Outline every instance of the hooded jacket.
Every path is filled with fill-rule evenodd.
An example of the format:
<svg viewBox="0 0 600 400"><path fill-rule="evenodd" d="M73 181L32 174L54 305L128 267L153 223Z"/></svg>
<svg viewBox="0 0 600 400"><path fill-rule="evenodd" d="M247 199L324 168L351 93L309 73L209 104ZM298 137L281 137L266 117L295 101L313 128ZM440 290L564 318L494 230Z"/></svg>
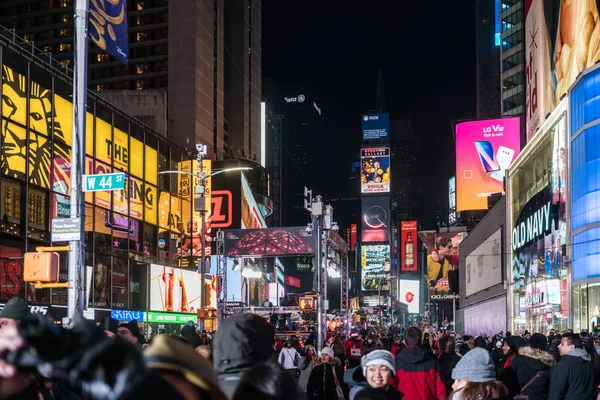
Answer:
<svg viewBox="0 0 600 400"><path fill-rule="evenodd" d="M427 354L422 347L410 346L398 353L395 360L396 370L396 374L392 381L392 385L404 394L404 400L445 400L446 396L446 388L440 377L438 370L438 363L434 356Z"/></svg>
<svg viewBox="0 0 600 400"><path fill-rule="evenodd" d="M331 363L324 363L318 362L312 370L307 386L306 397L308 399L331 400L338 400L336 391L335 380L333 370L335 368L337 380L344 393L345 397L348 398L348 388L343 379L344 373L341 363L338 358L334 358Z"/></svg>
<svg viewBox="0 0 600 400"><path fill-rule="evenodd" d="M259 316L245 313L226 318L215 335L213 342L213 364L222 390L230 400L233 396L243 372L258 362L270 359L273 355L274 329L266 320Z"/></svg>
<svg viewBox="0 0 600 400"><path fill-rule="evenodd" d="M548 393L550 381L550 369L554 364L554 358L550 353L528 346L518 348L518 353L513 359L508 367L502 372L501 381L509 390L510 395L514 396L520 393L522 389L538 372L543 371L526 389L522 394L528 396L529 400L544 400Z"/></svg>
<svg viewBox="0 0 600 400"><path fill-rule="evenodd" d="M343 381L350 387L349 394L349 400L353 400L358 392L365 388L370 387L362 371L362 366L357 366L359 367L351 368L345 371Z"/></svg>
<svg viewBox="0 0 600 400"><path fill-rule="evenodd" d="M584 349L575 348L561 357L561 361L553 368L551 376L548 400L596 400L593 367L590 361L590 357Z"/></svg>
<svg viewBox="0 0 600 400"><path fill-rule="evenodd" d="M440 356L437 361L438 361L438 371L443 382L445 386L447 393L452 393L452 385L454 381L451 376L452 375L452 371L458 362L462 358L455 353L449 353L444 352Z"/></svg>

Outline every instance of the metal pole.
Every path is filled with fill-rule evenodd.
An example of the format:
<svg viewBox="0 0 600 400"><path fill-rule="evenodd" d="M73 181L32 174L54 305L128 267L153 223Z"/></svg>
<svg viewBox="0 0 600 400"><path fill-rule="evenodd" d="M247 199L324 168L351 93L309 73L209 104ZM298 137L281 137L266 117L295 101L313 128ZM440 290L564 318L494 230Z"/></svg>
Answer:
<svg viewBox="0 0 600 400"><path fill-rule="evenodd" d="M328 230L322 229L322 263L324 264L321 271L322 277L322 283L323 309L322 307L324 330L324 336L326 337L328 333L327 322L328 296L328 287L327 283L328 273L327 271L328 267L328 245L327 240L328 234Z"/></svg>
<svg viewBox="0 0 600 400"><path fill-rule="evenodd" d="M452 330L456 330L455 326L456 308L456 299L453 295L453 311Z"/></svg>
<svg viewBox="0 0 600 400"><path fill-rule="evenodd" d="M75 63L73 87L73 114L71 172L71 183L70 214L71 218L80 218L80 226L79 239L69 242L70 250L68 260L68 316L71 320L77 311L82 312L84 304L83 287L81 280L85 266L84 249L84 223L85 211L81 187L81 177L85 158L86 106L87 84L87 57L88 53L87 30L87 22L89 6L88 0L76 0L74 19L75 31Z"/></svg>
<svg viewBox="0 0 600 400"><path fill-rule="evenodd" d="M321 216L314 216L314 227L316 242L316 252L315 256L317 281L316 291L318 295L317 300L317 352L320 352L323 348L324 335L323 334L323 308L322 277L322 237Z"/></svg>

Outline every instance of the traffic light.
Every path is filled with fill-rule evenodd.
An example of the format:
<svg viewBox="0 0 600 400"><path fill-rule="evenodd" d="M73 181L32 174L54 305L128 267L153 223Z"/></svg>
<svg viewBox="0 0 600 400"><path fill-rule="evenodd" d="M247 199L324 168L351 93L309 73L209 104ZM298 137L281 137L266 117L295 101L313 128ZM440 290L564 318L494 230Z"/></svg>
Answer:
<svg viewBox="0 0 600 400"><path fill-rule="evenodd" d="M40 282L43 283L53 283L58 282L59 274L60 257L58 253L52 252L31 252L25 253L24 260L24 281L36 283Z"/></svg>

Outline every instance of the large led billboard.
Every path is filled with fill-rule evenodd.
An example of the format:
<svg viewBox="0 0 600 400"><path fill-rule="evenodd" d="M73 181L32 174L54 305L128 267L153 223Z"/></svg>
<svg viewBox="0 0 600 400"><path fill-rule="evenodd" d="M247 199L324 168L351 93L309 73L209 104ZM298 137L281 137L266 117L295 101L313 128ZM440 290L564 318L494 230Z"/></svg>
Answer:
<svg viewBox="0 0 600 400"><path fill-rule="evenodd" d="M381 285L381 290L389 290L389 277L391 270L390 245L363 245L361 248L361 290L379 290Z"/></svg>
<svg viewBox="0 0 600 400"><path fill-rule="evenodd" d="M385 242L389 241L390 218L390 201L389 197L362 197L362 242Z"/></svg>
<svg viewBox="0 0 600 400"><path fill-rule="evenodd" d="M362 141L389 141L389 114L385 113L381 114L367 114L362 116Z"/></svg>
<svg viewBox="0 0 600 400"><path fill-rule="evenodd" d="M196 271L192 271L152 264L150 274L150 310L155 311L183 312L190 313L195 313L200 307L200 280L199 275Z"/></svg>
<svg viewBox="0 0 600 400"><path fill-rule="evenodd" d="M420 313L420 290L421 280L405 280L401 279L399 282L399 293L398 300L402 303L407 304L409 313L417 314Z"/></svg>
<svg viewBox="0 0 600 400"><path fill-rule="evenodd" d="M419 233L427 250L426 265L426 271L429 295L432 300L451 300L458 297L458 283L459 251L460 245L466 236L465 232L453 233L437 233L434 231L424 231Z"/></svg>
<svg viewBox="0 0 600 400"><path fill-rule="evenodd" d="M495 193L500 193L504 191L504 179L506 170L516 158L520 151L520 117L464 122L456 125L456 211L475 210L488 210L488 204L487 197Z"/></svg>
<svg viewBox="0 0 600 400"><path fill-rule="evenodd" d="M401 251L400 270L404 272L407 271L418 271L418 263L417 256L418 252L417 239L417 221L401 221Z"/></svg>
<svg viewBox="0 0 600 400"><path fill-rule="evenodd" d="M526 22L525 26L526 82L526 105L525 109L528 141L541 126L547 115L553 111L576 78L582 71L595 65L600 59L600 25L597 1L583 0L558 1L552 0L530 0L525 3Z"/></svg>
<svg viewBox="0 0 600 400"><path fill-rule="evenodd" d="M361 193L386 193L390 192L390 148L363 148L361 151Z"/></svg>

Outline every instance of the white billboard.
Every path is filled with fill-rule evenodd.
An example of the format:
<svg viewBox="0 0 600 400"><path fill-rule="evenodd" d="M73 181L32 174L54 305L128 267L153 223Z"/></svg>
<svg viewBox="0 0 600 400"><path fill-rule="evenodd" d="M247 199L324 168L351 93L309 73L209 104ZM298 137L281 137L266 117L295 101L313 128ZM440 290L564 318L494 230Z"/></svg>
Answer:
<svg viewBox="0 0 600 400"><path fill-rule="evenodd" d="M150 310L155 311L194 313L200 308L200 281L199 274L195 271L152 264L151 267L150 290Z"/></svg>
<svg viewBox="0 0 600 400"><path fill-rule="evenodd" d="M464 308L464 334L475 336L484 335L486 334L490 337L502 331L506 331L506 297L505 296L488 301L472 306Z"/></svg>
<svg viewBox="0 0 600 400"><path fill-rule="evenodd" d="M399 295L397 300L403 303L408 305L408 313L420 313L420 288L421 280L404 280L400 279L399 282Z"/></svg>
<svg viewBox="0 0 600 400"><path fill-rule="evenodd" d="M501 257L502 250L501 229L498 229L472 252L466 258L466 278L465 293L466 297L486 289L502 282L502 255Z"/></svg>

